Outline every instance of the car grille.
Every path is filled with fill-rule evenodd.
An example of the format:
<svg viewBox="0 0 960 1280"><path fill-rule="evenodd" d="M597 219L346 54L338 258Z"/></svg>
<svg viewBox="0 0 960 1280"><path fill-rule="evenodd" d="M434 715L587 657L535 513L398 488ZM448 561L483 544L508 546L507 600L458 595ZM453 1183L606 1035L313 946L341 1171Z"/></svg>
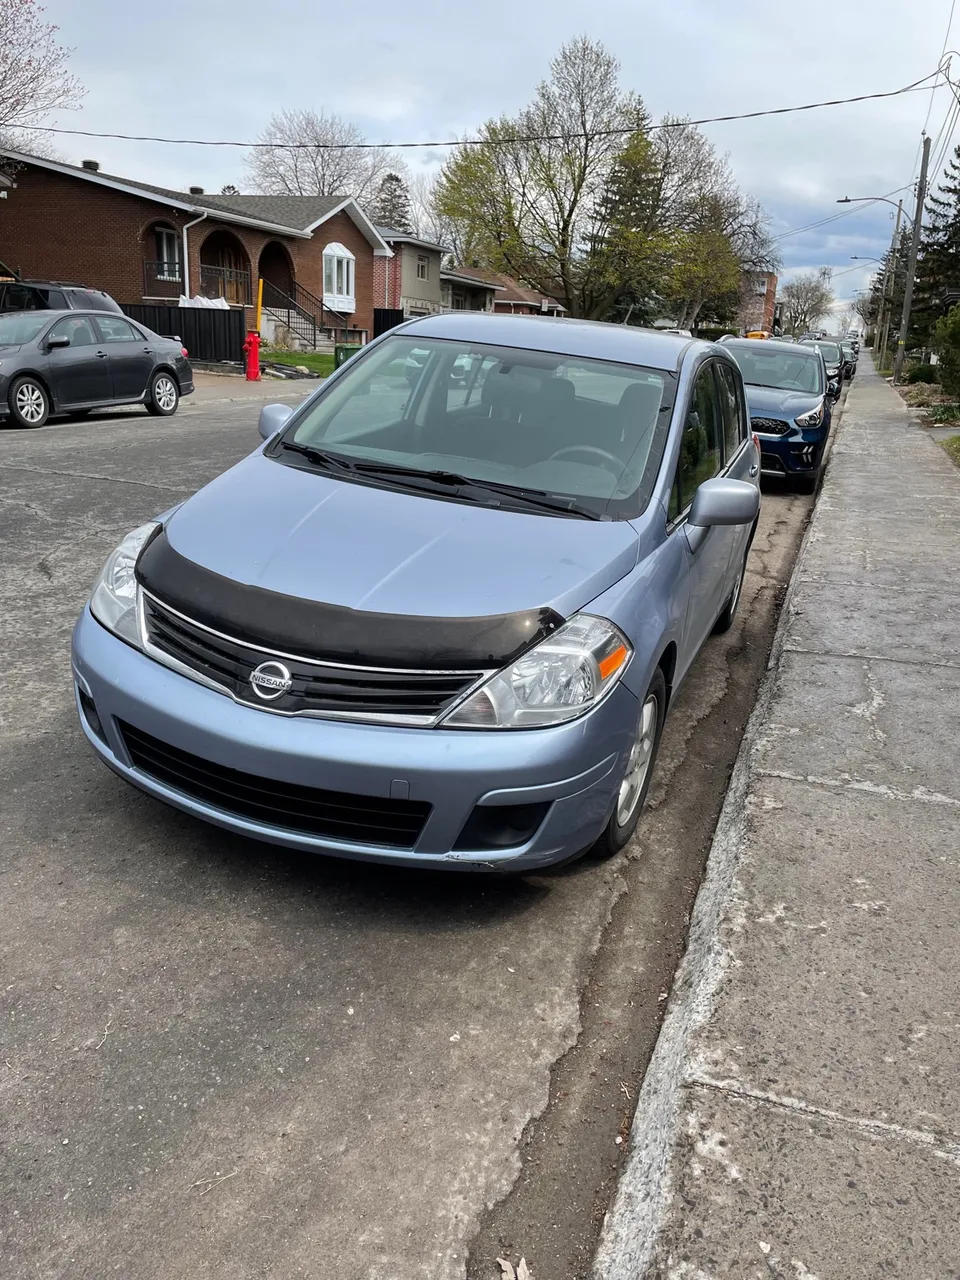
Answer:
<svg viewBox="0 0 960 1280"><path fill-rule="evenodd" d="M758 433L767 435L780 436L788 434L793 428L793 423L765 417L751 417L753 429Z"/></svg>
<svg viewBox="0 0 960 1280"><path fill-rule="evenodd" d="M279 654L223 636L184 617L143 592L143 606L148 642L154 649L250 706L280 712L393 723L433 724L459 697L490 672L439 672L367 668L320 662ZM250 683L251 673L264 662L281 662L292 676L291 690L268 702L260 699Z"/></svg>
<svg viewBox="0 0 960 1280"><path fill-rule="evenodd" d="M353 843L408 849L414 848L432 808L428 803L375 797L331 791L268 779L210 762L164 742L123 721L117 721L133 765L143 773L176 791L230 814L253 820L266 826Z"/></svg>

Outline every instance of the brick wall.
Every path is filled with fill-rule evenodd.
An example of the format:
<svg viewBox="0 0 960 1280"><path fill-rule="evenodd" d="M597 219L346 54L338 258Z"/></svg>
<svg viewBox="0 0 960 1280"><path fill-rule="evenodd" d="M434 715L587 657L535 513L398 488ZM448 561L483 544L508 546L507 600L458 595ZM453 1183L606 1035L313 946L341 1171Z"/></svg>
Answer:
<svg viewBox="0 0 960 1280"><path fill-rule="evenodd" d="M105 290L122 303L140 302L144 296L143 261L155 258L151 229L159 221L180 232L196 216L80 179L25 165L16 176L17 185L0 207L0 259L29 278L68 280ZM351 325L373 332L374 262L373 248L346 214L337 214L306 239L278 236L209 217L188 231L188 259L191 294L198 292L201 246L216 230L227 231L240 243L247 256L255 291L260 252L269 241L277 240L289 250L298 283L320 298L323 291L322 249L332 241L345 245L356 257L355 290L356 308ZM247 321L252 324L254 311L248 308Z"/></svg>
<svg viewBox="0 0 960 1280"><path fill-rule="evenodd" d="M392 309L399 309L401 304L401 258L397 254L394 258L374 257L373 264L373 286L374 306Z"/></svg>

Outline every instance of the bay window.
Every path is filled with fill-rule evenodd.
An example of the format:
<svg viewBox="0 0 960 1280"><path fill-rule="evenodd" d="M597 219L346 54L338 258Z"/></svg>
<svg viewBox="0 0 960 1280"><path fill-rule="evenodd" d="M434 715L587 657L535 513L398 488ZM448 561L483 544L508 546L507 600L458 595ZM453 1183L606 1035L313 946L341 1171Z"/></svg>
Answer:
<svg viewBox="0 0 960 1280"><path fill-rule="evenodd" d="M350 312L355 311L355 257L344 245L337 243L331 243L326 246L323 252L323 304L335 311Z"/></svg>

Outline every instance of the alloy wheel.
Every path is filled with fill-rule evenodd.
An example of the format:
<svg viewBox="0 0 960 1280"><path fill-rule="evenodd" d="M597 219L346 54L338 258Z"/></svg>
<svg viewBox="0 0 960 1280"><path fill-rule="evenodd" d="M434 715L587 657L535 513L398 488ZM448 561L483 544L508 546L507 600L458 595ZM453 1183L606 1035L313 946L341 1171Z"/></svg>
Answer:
<svg viewBox="0 0 960 1280"><path fill-rule="evenodd" d="M165 412L170 412L174 409L177 399L177 391L170 377L159 377L156 382L154 388L154 398L159 408Z"/></svg>
<svg viewBox="0 0 960 1280"><path fill-rule="evenodd" d="M25 383L16 389L15 400L17 410L24 421L32 425L40 423L44 417L45 409L45 400L42 390L34 383Z"/></svg>
<svg viewBox="0 0 960 1280"><path fill-rule="evenodd" d="M651 763L656 742L659 709L656 695L652 694L644 702L636 738L632 747L625 775L621 784L618 797L617 822L622 828L631 820L644 788Z"/></svg>

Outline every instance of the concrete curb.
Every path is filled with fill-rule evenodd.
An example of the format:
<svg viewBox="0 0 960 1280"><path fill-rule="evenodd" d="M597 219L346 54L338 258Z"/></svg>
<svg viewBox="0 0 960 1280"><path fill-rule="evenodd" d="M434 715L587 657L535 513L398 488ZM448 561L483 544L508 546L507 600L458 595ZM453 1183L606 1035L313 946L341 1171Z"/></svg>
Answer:
<svg viewBox="0 0 960 1280"><path fill-rule="evenodd" d="M752 781L752 756L755 743L762 736L785 650L787 628L798 583L802 577L809 547L816 536L820 505L813 510L786 592L765 675L745 730L691 918L687 949L676 974L666 1015L638 1097L627 1157L613 1203L606 1215L592 1271L594 1280L645 1280L673 1194L671 1160L681 1138L681 1102L691 1044L712 1013L714 998L729 961L720 931L728 906L734 897L743 845L745 803ZM833 446L843 427L844 412L831 436L824 474L828 478Z"/></svg>

